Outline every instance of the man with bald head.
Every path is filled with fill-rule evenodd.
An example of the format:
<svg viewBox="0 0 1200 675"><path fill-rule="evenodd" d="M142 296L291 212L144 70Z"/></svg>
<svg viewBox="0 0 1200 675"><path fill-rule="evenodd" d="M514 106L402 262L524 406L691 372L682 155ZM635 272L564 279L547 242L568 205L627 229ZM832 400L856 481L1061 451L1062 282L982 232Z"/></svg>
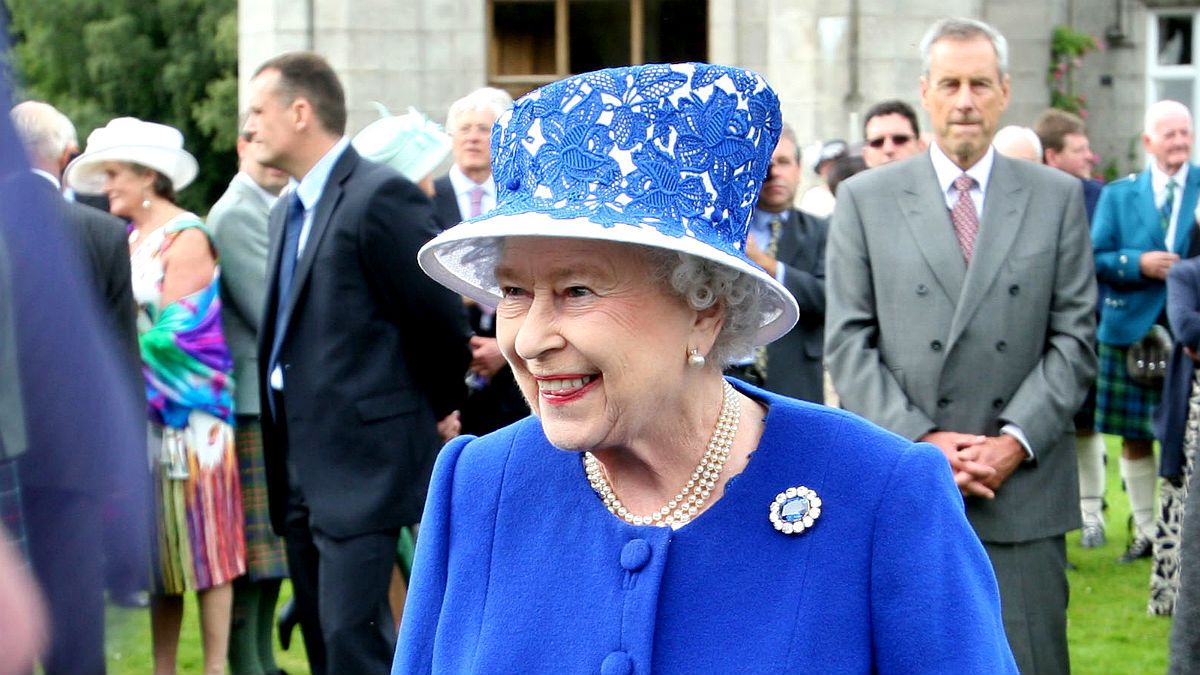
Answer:
<svg viewBox="0 0 1200 675"><path fill-rule="evenodd" d="M993 145L998 153L1017 159L1022 159L1036 163L1042 163L1042 146L1036 133L1031 128L1011 125L1000 128L993 140Z"/></svg>
<svg viewBox="0 0 1200 675"><path fill-rule="evenodd" d="M1092 234L1097 274L1108 290L1102 304L1098 334L1100 367L1097 390L1096 430L1123 438L1120 466L1134 520L1135 532L1121 563L1152 555L1156 469L1152 451L1151 411L1160 402L1160 388L1136 383L1125 368L1129 348L1149 334L1156 324L1165 326L1166 277L1170 268L1187 252L1193 236L1195 210L1200 192L1200 171L1189 162L1194 142L1191 112L1180 102L1165 100L1152 104L1145 114L1142 144L1151 161L1147 169L1104 187L1093 219Z"/></svg>

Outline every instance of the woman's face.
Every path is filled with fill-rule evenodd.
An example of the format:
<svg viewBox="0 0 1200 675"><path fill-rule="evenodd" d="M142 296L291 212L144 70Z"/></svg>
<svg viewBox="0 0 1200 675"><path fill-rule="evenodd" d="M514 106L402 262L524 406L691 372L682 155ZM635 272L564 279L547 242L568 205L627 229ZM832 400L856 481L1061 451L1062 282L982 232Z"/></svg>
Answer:
<svg viewBox="0 0 1200 675"><path fill-rule="evenodd" d="M691 345L707 352L715 335L714 320L691 309L682 298L667 292L656 278L645 254L634 246L617 243L554 238L514 237L507 239L496 274L503 297L497 309L497 335L501 351L512 366L517 381L534 414L540 418L549 440L559 448L577 451L627 446L662 432L665 411L687 396L694 379L688 376L687 351Z"/></svg>
<svg viewBox="0 0 1200 675"><path fill-rule="evenodd" d="M110 212L115 215L128 218L132 217L141 204L152 192L154 172L139 173L128 164L120 162L103 162L103 169L105 176L104 191L109 201Z"/></svg>

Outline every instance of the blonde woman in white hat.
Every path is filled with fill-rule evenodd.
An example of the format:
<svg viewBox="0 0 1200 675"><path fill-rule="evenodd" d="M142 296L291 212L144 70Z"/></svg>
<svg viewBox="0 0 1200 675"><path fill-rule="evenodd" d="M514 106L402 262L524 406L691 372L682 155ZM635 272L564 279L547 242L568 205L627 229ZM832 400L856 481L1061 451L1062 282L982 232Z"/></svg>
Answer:
<svg viewBox="0 0 1200 675"><path fill-rule="evenodd" d="M232 429L232 359L221 330L217 256L201 220L175 204L175 193L190 184L197 174L196 160L183 148L182 134L172 127L126 117L113 120L89 136L85 152L66 168L66 179L79 193L105 193L112 213L131 221L130 243L134 292L138 305L138 328L149 420L151 466L154 475L157 537L151 610L155 674L174 673L184 591L198 592L203 636L205 673L223 673L229 635L232 591L230 582L245 571L242 505Z"/></svg>

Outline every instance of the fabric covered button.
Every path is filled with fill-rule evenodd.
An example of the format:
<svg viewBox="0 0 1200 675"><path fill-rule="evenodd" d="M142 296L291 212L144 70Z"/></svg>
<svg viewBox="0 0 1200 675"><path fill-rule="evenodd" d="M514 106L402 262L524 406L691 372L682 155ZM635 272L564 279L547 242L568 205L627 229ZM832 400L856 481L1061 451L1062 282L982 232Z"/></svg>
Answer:
<svg viewBox="0 0 1200 675"><path fill-rule="evenodd" d="M928 294L929 290L927 286L923 284L919 284L916 288L916 294L920 296L924 296L924 295Z"/></svg>
<svg viewBox="0 0 1200 675"><path fill-rule="evenodd" d="M633 671L633 665L632 660L626 652L622 651L615 651L608 654L604 659L601 665L600 671L601 675L630 675Z"/></svg>
<svg viewBox="0 0 1200 675"><path fill-rule="evenodd" d="M635 539L628 542L624 547L621 554L621 564L624 569L631 572L636 572L642 569L650 559L651 555L651 549L649 545L645 540L639 539Z"/></svg>
<svg viewBox="0 0 1200 675"><path fill-rule="evenodd" d="M1010 295L1014 296L1018 295L1020 290L1018 284L1014 284L1009 287L1008 291Z"/></svg>
<svg viewBox="0 0 1200 675"><path fill-rule="evenodd" d="M933 340L930 344L931 350L936 352L941 350L943 346L942 342L938 340Z"/></svg>

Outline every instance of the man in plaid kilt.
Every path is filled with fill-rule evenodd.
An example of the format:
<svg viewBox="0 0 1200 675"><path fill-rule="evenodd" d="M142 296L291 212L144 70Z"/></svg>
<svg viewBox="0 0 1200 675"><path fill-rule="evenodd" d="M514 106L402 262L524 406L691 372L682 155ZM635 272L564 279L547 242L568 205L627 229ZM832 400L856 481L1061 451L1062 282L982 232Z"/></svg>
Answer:
<svg viewBox="0 0 1200 675"><path fill-rule="evenodd" d="M1100 368L1097 383L1096 430L1123 438L1120 470L1128 493L1135 526L1133 538L1121 563L1152 555L1153 512L1156 471L1152 447L1151 412L1160 400L1161 390L1132 381L1125 362L1130 347L1146 336L1156 324L1165 325L1165 280L1169 269L1189 248L1195 227L1194 213L1200 193L1200 170L1189 162L1193 142L1191 117L1187 108L1178 102L1166 100L1153 104L1146 112L1142 142L1152 161L1145 171L1111 183L1103 189L1093 220L1092 233L1097 275L1108 289L1102 304L1098 335Z"/></svg>

